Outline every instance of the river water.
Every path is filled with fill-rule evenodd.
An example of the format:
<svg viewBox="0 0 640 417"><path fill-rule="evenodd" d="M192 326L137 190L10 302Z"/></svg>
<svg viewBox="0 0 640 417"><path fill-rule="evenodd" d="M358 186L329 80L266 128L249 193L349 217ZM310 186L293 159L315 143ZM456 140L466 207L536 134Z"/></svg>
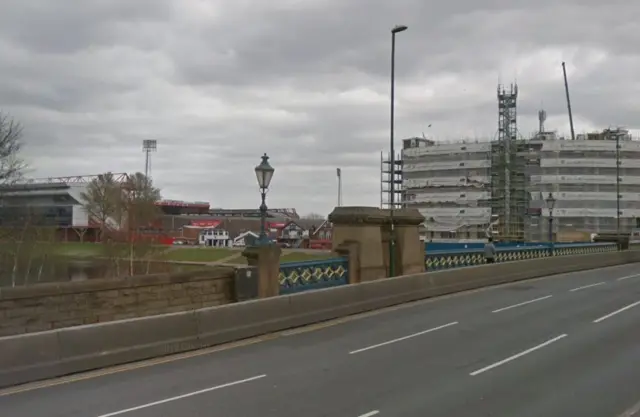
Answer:
<svg viewBox="0 0 640 417"><path fill-rule="evenodd" d="M126 260L117 261L81 258L69 258L61 257L42 260L35 260L22 262L17 266L5 261L0 266L0 287L6 287L32 285L55 282L81 281L99 278L115 278L129 275L130 263ZM139 262L135 261L133 266L135 275L142 275L158 273L175 272L198 267L193 265L175 264L160 262Z"/></svg>

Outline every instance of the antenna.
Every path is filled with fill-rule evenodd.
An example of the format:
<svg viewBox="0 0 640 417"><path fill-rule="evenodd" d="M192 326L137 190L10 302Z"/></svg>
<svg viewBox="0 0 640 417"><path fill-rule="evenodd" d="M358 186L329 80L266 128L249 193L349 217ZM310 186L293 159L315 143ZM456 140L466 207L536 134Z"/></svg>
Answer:
<svg viewBox="0 0 640 417"><path fill-rule="evenodd" d="M545 122L547 118L547 114L545 110L541 109L538 113L539 125L539 133L541 134L545 132L544 123Z"/></svg>
<svg viewBox="0 0 640 417"><path fill-rule="evenodd" d="M151 152L157 151L157 140L143 140L142 148L145 155L145 177L149 177L151 169Z"/></svg>

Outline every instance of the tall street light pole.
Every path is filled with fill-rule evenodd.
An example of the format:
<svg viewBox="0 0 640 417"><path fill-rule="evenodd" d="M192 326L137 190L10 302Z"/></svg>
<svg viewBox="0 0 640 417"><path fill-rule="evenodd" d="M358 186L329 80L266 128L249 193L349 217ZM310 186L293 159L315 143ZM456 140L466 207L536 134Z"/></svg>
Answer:
<svg viewBox="0 0 640 417"><path fill-rule="evenodd" d="M394 221L395 199L395 188L396 174L395 157L394 134L394 124L395 92L395 40L396 34L407 30L408 26L398 25L391 30L392 39L391 56L391 80L390 103L390 170L391 174L390 189L390 219L391 223L390 227L389 260L389 273L390 277L395 276L395 232Z"/></svg>
<svg viewBox="0 0 640 417"><path fill-rule="evenodd" d="M547 206L549 210L548 228L548 232L550 248L550 253L552 257L554 250L553 227L553 211L556 201L551 192L550 191L546 200Z"/></svg>
<svg viewBox="0 0 640 417"><path fill-rule="evenodd" d="M616 230L617 244L620 248L620 217L621 213L620 202L621 195L620 192L620 182L621 178L620 175L620 167L621 163L620 158L620 132L616 131L616 187Z"/></svg>

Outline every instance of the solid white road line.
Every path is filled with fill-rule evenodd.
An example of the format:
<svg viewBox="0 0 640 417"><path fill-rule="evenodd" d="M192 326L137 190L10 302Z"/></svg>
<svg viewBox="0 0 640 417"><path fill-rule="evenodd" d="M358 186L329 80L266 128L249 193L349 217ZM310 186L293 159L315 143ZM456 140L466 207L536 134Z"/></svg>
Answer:
<svg viewBox="0 0 640 417"><path fill-rule="evenodd" d="M603 285L606 283L604 282L598 282L598 283L587 285L571 289L570 292L573 292L597 286Z"/></svg>
<svg viewBox="0 0 640 417"><path fill-rule="evenodd" d="M545 342L512 356L488 366L475 371L469 374L471 376L475 376L497 367L507 363L542 348L551 344L567 336L567 334L563 334Z"/></svg>
<svg viewBox="0 0 640 417"><path fill-rule="evenodd" d="M452 322L447 324L416 333L410 335L395 339L391 340L378 344L370 346L360 349L349 352L349 354L355 354L373 349L391 344L402 341L422 335L435 331L442 329L458 324L458 322Z"/></svg>
<svg viewBox="0 0 640 417"><path fill-rule="evenodd" d="M380 413L379 412L378 410L373 410L373 411L366 413L358 417L371 417Z"/></svg>
<svg viewBox="0 0 640 417"><path fill-rule="evenodd" d="M549 298L553 296L551 295L550 295L538 298L524 302L502 308L492 311L492 313L496 313L504 311L521 306L525 305L544 300Z"/></svg>
<svg viewBox="0 0 640 417"><path fill-rule="evenodd" d="M634 274L632 275L624 276L616 279L619 281L625 280L628 279L638 277L640 277L640 274Z"/></svg>
<svg viewBox="0 0 640 417"><path fill-rule="evenodd" d="M268 375L261 375L249 378L224 384L193 392L174 397L169 398L162 400L114 412L97 416L100 417L110 417L120 415L131 412L151 407L170 402L194 396L220 389L253 381L266 377Z"/></svg>
<svg viewBox="0 0 640 417"><path fill-rule="evenodd" d="M638 302L633 303L613 312L597 319L592 322L594 323L598 323L607 319L613 316L625 311L638 305L640 305L640 301L636 301Z"/></svg>

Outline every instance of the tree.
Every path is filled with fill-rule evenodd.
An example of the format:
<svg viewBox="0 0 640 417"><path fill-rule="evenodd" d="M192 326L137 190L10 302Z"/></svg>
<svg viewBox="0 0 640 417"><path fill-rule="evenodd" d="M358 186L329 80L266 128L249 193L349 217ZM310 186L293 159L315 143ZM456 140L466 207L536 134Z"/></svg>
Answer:
<svg viewBox="0 0 640 417"><path fill-rule="evenodd" d="M11 184L20 179L26 167L19 155L23 143L22 138L23 129L21 124L4 113L0 112L0 185L4 185Z"/></svg>
<svg viewBox="0 0 640 417"><path fill-rule="evenodd" d="M153 248L140 242L139 248L145 253L136 254L135 248L137 236L139 231L150 226L158 217L160 213L156 205L161 197L159 189L153 186L152 180L148 177L138 172L129 176L121 188L120 199L118 210L121 223L125 225L129 247L129 274L134 275L134 259L138 256L143 258L148 256L148 252L153 251Z"/></svg>
<svg viewBox="0 0 640 417"><path fill-rule="evenodd" d="M153 185L152 180L140 172L130 175L121 187L122 191L120 194L121 201L119 206L119 210L121 218L126 225L128 230L135 230L146 227L157 218L159 212L156 204L161 198L160 190Z"/></svg>
<svg viewBox="0 0 640 417"><path fill-rule="evenodd" d="M114 226L120 226L113 223L118 212L121 198L120 195L121 191L119 183L117 184L112 173L109 172L101 175L91 181L86 190L81 195L84 207L90 217L99 222L100 226L100 240L104 239L105 231L109 225Z"/></svg>
<svg viewBox="0 0 640 417"><path fill-rule="evenodd" d="M317 220L325 219L325 216L322 215L317 213L310 213L303 217L304 219Z"/></svg>
<svg viewBox="0 0 640 417"><path fill-rule="evenodd" d="M20 260L24 257L23 242L29 228L28 222L24 221L24 227L19 227L22 219L31 217L23 210L17 210L13 207L6 207L6 202L3 201L3 195L7 188L21 178L25 168L24 162L20 159L19 154L22 147L22 136L23 130L21 124L6 114L0 112L0 226L0 280L8 271L11 278L11 285L15 287L19 272Z"/></svg>

